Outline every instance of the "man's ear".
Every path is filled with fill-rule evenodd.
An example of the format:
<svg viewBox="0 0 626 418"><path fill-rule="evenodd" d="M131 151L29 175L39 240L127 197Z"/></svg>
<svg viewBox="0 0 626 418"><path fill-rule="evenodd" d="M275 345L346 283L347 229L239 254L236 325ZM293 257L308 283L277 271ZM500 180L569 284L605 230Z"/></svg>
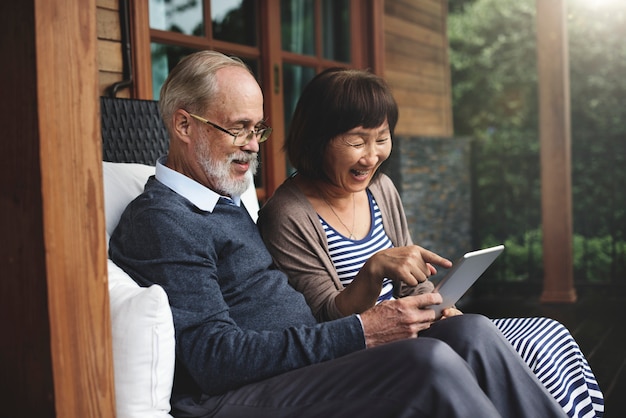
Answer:
<svg viewBox="0 0 626 418"><path fill-rule="evenodd" d="M182 141L188 144L191 140L189 136L191 132L192 128L191 123L191 118L187 112L181 109L177 109L172 116L173 120L172 124L175 135Z"/></svg>

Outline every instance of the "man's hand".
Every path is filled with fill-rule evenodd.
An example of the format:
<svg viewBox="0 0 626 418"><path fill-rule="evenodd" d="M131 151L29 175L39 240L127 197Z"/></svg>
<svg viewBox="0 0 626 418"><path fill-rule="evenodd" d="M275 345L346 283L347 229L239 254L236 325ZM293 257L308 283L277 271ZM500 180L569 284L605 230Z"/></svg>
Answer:
<svg viewBox="0 0 626 418"><path fill-rule="evenodd" d="M408 296L400 299L383 302L366 311L361 314L364 330L366 345L369 348L395 341L408 338L416 338L419 332L429 328L435 318L434 310L425 308L431 305L442 303L442 297L436 293L428 293L423 295Z"/></svg>

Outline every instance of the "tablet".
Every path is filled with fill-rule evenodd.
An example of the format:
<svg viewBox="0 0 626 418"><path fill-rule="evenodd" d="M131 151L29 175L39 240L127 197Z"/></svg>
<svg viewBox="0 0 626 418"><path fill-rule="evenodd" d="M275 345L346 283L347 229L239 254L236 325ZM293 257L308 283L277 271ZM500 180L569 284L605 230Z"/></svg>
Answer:
<svg viewBox="0 0 626 418"><path fill-rule="evenodd" d="M440 293L443 300L441 304L437 305L431 305L428 309L434 309L436 314L436 319L440 318L442 310L452 306L459 300L474 283L493 262L504 249L504 245L500 245L484 249L467 253L454 263L443 279L436 286L434 292Z"/></svg>

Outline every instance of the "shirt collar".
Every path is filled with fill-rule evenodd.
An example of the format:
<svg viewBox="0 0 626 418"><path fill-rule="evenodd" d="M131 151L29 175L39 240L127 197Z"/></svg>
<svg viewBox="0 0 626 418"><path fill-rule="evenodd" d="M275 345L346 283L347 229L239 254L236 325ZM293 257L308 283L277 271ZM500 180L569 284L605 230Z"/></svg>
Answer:
<svg viewBox="0 0 626 418"><path fill-rule="evenodd" d="M237 206L240 206L240 196L234 196L231 198L226 196L222 196L194 180L186 176L181 173L171 169L166 166L167 157L163 156L157 160L156 165L155 176L157 180L178 194L184 197L201 210L205 211L212 212L221 197L233 203Z"/></svg>

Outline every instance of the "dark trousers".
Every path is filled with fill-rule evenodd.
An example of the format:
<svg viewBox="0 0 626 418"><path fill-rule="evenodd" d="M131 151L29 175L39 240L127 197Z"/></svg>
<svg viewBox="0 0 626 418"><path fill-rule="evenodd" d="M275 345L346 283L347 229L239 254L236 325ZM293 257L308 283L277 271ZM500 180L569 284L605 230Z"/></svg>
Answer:
<svg viewBox="0 0 626 418"><path fill-rule="evenodd" d="M347 418L374 417L520 417L565 417L564 412L488 318L467 314L439 321L415 339L401 341L361 351L330 361L306 367L217 396L204 396L200 399L172 398L173 415L177 417L336 417Z"/></svg>

